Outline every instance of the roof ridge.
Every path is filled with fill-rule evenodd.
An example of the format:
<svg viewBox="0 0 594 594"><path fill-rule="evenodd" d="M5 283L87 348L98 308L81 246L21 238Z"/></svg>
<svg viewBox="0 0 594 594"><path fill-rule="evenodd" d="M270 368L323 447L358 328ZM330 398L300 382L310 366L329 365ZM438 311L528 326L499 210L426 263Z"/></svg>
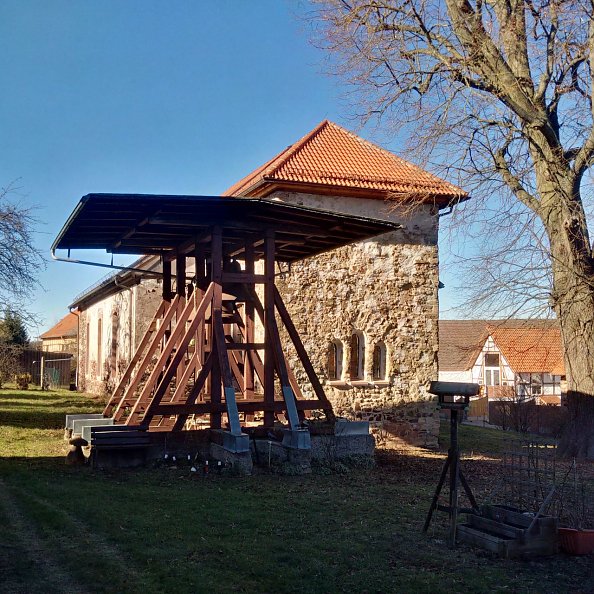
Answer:
<svg viewBox="0 0 594 594"><path fill-rule="evenodd" d="M366 139L330 120L324 119L312 130L252 172L224 191L223 196L266 196L276 188L282 188L285 183L293 187L313 185L321 187L321 194L332 188L344 187L346 191L370 192L368 197L375 198L413 194L432 196L442 201L468 198L467 192L417 165L395 154L386 148Z"/></svg>
<svg viewBox="0 0 594 594"><path fill-rule="evenodd" d="M270 177L276 171L288 163L288 162L298 151L302 149L308 144L326 127L333 123L326 119L325 119L312 130L308 133L272 159L273 163L265 170L263 172L263 177Z"/></svg>

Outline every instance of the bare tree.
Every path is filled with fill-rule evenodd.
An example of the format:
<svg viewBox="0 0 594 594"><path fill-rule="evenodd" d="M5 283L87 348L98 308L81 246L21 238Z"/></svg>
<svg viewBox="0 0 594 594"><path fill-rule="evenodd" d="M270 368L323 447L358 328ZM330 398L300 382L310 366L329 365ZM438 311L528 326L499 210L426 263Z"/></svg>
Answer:
<svg viewBox="0 0 594 594"><path fill-rule="evenodd" d="M29 299L37 283L37 276L39 271L44 265L44 261L34 243L34 227L37 221L34 217L32 208L24 206L14 199L18 194L18 189L13 183L0 189L0 309L4 311L18 312L20 320L32 320L32 313L29 304Z"/></svg>
<svg viewBox="0 0 594 594"><path fill-rule="evenodd" d="M594 141L591 68L594 60L594 4L587 0L313 0L318 6L314 20L323 43L354 87L363 118L378 116L385 122L408 124L412 143L421 154L445 165L472 194L476 202L498 196L511 205L494 218L493 228L505 223L507 249L498 254L505 264L500 270L530 274L536 292L546 293L560 323L565 352L571 421L562 445L566 454L594 456L594 263L583 199L584 181L594 158ZM506 289L506 274L495 274L500 289Z"/></svg>

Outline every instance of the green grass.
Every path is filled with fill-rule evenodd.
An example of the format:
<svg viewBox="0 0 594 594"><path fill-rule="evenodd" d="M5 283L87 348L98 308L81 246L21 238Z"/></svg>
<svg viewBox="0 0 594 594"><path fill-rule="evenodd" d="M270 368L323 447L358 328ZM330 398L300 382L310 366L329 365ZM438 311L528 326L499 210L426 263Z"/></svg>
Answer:
<svg viewBox="0 0 594 594"><path fill-rule="evenodd" d="M461 424L458 428L458 440L461 451L465 455L474 452L479 452L483 454L501 454L506 448L511 440L521 439L522 435L513 431L508 431L504 432L498 429L467 425ZM440 444L445 448L449 447L450 437L450 421L442 420L440 428Z"/></svg>
<svg viewBox="0 0 594 594"><path fill-rule="evenodd" d="M68 412L98 411L99 403L69 392L45 393L1 390L0 395L0 591L5 592L228 592L385 592L428 593L451 592L586 592L594 589L592 559L561 557L527 563L501 560L462 545L453 551L446 547L446 518L438 514L426 536L421 529L444 456L413 451L381 451L376 469L331 475L321 474L299 477L260 475L244 478L213 476L207 479L190 474L187 467L94 473L91 469L64 466L63 416ZM479 428L461 427L461 441L475 439L478 453L487 443L491 452L503 435ZM478 481L478 494L486 489L489 461L470 460L469 479Z"/></svg>

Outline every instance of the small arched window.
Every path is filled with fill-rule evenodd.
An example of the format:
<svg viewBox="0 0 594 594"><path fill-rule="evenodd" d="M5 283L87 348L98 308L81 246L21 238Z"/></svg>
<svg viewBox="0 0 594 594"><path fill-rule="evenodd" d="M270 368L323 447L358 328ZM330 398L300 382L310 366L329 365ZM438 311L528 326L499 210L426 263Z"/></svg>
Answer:
<svg viewBox="0 0 594 594"><path fill-rule="evenodd" d="M364 378L365 345L363 333L356 332L351 336L350 353L350 380L360 380Z"/></svg>
<svg viewBox="0 0 594 594"><path fill-rule="evenodd" d="M328 359L327 363L329 380L334 381L342 379L343 363L342 365L343 357L343 347L341 341L337 340L333 340L328 347Z"/></svg>
<svg viewBox="0 0 594 594"><path fill-rule="evenodd" d="M373 353L373 380L386 380L386 345L382 342L380 342L375 345Z"/></svg>

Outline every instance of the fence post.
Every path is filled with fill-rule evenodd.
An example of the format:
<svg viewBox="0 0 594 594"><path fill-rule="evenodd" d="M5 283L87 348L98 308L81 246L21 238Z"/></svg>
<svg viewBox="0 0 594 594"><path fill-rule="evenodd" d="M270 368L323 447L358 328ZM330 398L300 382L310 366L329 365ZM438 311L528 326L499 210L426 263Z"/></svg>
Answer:
<svg viewBox="0 0 594 594"><path fill-rule="evenodd" d="M45 358L43 354L41 355L40 372L41 375L40 380L40 386L42 391L46 389L45 380Z"/></svg>

